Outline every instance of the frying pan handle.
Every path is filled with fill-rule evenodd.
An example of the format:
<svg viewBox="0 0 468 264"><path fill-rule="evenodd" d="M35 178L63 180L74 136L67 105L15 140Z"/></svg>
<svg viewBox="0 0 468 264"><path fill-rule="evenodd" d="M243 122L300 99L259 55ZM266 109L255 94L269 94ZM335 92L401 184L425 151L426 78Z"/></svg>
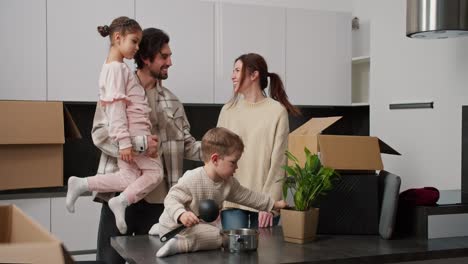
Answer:
<svg viewBox="0 0 468 264"><path fill-rule="evenodd" d="M165 242L172 238L184 229L185 229L185 227L183 224L175 229L167 233L160 238L161 243L162 242Z"/></svg>

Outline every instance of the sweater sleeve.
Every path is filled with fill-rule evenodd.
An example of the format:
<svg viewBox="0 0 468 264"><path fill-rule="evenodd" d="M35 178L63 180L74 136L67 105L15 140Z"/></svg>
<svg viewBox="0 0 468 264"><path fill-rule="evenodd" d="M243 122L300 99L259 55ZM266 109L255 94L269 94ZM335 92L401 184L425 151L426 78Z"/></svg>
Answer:
<svg viewBox="0 0 468 264"><path fill-rule="evenodd" d="M93 121L92 134L92 139L95 146L99 148L102 152L110 156L115 157L119 157L119 150L118 146L109 136L108 124L106 116L102 107L100 104L97 104L95 113Z"/></svg>
<svg viewBox="0 0 468 264"><path fill-rule="evenodd" d="M262 211L270 211L273 209L275 201L267 194L256 192L242 186L237 179L231 177L231 188L229 193L226 199L227 201L236 203L256 209Z"/></svg>
<svg viewBox="0 0 468 264"><path fill-rule="evenodd" d="M191 193L189 189L189 182L183 179L188 178L184 173L184 177L181 178L178 183L171 188L164 201L164 206L169 216L177 225L179 216L186 211L185 205L190 203L192 201L192 197Z"/></svg>
<svg viewBox="0 0 468 264"><path fill-rule="evenodd" d="M126 95L126 85L128 81L128 75L124 67L119 64L111 64L107 73L105 81L106 83L105 90L101 91L100 98L101 104L105 105L105 110L109 120L109 136L119 144L119 149L124 149L132 146L131 143L128 127L128 123L126 109L128 99Z"/></svg>
<svg viewBox="0 0 468 264"><path fill-rule="evenodd" d="M272 149L271 160L271 164L268 173L268 175L262 190L263 193L268 193L276 201L282 199L282 183L280 180L284 178L285 172L282 166L286 165L287 159L285 155L288 145L289 124L288 115L285 108L281 113L276 127L274 144Z"/></svg>
<svg viewBox="0 0 468 264"><path fill-rule="evenodd" d="M190 125L186 116L185 110L182 107L183 115L183 122L184 144L184 158L188 159L189 160L201 161L202 160L201 147L201 141L196 141L196 139L191 135L190 130Z"/></svg>
<svg viewBox="0 0 468 264"><path fill-rule="evenodd" d="M225 111L226 105L224 105L221 110L218 118L217 127L226 127L226 113Z"/></svg>

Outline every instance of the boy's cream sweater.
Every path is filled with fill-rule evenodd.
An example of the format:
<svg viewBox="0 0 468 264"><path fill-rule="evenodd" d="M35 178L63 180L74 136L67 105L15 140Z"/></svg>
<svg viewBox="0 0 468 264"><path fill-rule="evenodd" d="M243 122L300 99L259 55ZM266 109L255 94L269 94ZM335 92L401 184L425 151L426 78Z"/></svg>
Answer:
<svg viewBox="0 0 468 264"><path fill-rule="evenodd" d="M181 225L177 221L181 214L187 211L192 211L194 214L199 215L198 209L200 201L207 199L211 199L217 202L220 207L224 201L230 201L238 203L264 211L272 211L275 201L267 195L260 193L254 192L240 185L238 181L234 178L225 181L215 182L209 178L203 166L198 168L185 172L182 178L170 190L164 201L165 208L159 220L159 222L163 229L163 233L173 229Z"/></svg>
<svg viewBox="0 0 468 264"><path fill-rule="evenodd" d="M281 167L286 164L286 158L285 153L288 144L289 124L287 110L278 102L270 98L266 98L258 103L250 103L240 98L236 105L230 107L227 103L222 109L218 121L218 127L224 127L238 134L243 140L245 147L243 154L238 163L238 168L235 174L235 178L244 186L252 190L268 194L275 200L281 200L282 194L282 183L277 181L284 177L285 173ZM238 204L226 202L224 208L239 208L251 211L258 211Z"/></svg>

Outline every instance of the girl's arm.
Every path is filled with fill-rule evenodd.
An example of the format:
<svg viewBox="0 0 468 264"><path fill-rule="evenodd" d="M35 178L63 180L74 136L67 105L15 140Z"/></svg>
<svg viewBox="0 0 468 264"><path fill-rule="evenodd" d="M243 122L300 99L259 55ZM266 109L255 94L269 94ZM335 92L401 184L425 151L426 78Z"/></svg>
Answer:
<svg viewBox="0 0 468 264"><path fill-rule="evenodd" d="M107 72L105 82L105 89L101 90L100 99L100 103L103 104L105 112L107 116L109 125L109 134L110 138L118 143L119 150L127 149L127 148L132 147L128 126L126 107L128 101L126 88L129 78L130 71L126 67L126 65L119 63L111 63Z"/></svg>

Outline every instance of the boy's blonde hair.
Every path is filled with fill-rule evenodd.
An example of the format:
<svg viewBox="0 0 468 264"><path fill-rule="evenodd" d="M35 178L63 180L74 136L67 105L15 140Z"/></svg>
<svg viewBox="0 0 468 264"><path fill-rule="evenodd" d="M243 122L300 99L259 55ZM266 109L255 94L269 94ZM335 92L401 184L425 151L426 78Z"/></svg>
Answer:
<svg viewBox="0 0 468 264"><path fill-rule="evenodd" d="M202 139L201 147L203 155L203 161L208 162L212 154L217 153L222 157L234 154L235 153L242 153L244 149L244 145L242 139L238 135L231 131L225 128L221 127L213 128L206 132Z"/></svg>

